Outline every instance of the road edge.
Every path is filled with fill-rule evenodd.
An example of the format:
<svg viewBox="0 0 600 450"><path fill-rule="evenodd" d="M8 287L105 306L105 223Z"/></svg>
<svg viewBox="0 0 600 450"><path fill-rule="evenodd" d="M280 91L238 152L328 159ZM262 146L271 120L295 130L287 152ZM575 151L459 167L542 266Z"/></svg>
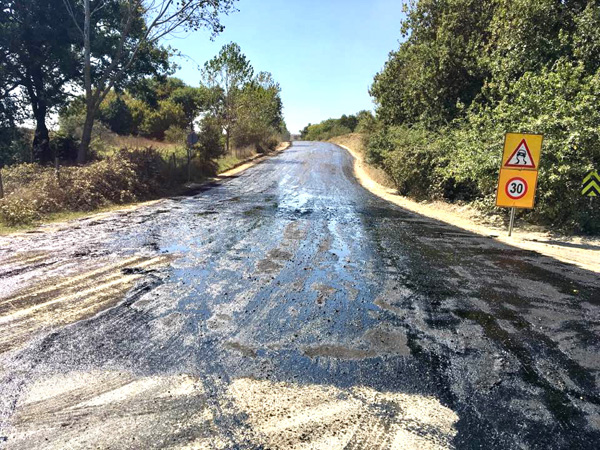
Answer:
<svg viewBox="0 0 600 450"><path fill-rule="evenodd" d="M364 168L365 162L359 152L342 144L329 142L347 151L353 158L353 168L354 174L359 184L373 194L400 207L433 220L437 220L473 233L493 239L508 245L535 252L558 260L562 262L575 265L583 269L600 273L600 250L581 248L571 248L565 249L565 246L549 244L525 239L517 235L512 237L497 235L498 231L477 223L468 223L463 219L459 219L446 211L442 213L427 205L422 204L396 193L394 189L385 186L372 179Z"/></svg>

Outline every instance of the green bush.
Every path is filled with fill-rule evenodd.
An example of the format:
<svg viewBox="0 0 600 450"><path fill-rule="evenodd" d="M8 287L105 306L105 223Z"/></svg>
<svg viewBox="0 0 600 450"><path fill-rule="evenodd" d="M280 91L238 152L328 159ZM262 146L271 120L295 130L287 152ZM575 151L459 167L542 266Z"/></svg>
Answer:
<svg viewBox="0 0 600 450"><path fill-rule="evenodd" d="M199 141L195 146L201 159L206 160L217 158L221 156L225 153L225 147L223 141L222 131L218 120L207 117L202 120L200 133L199 134Z"/></svg>
<svg viewBox="0 0 600 450"><path fill-rule="evenodd" d="M428 1L421 0L408 4L401 30L404 38L397 50L391 53L383 69L375 78L370 90L376 104L377 124L365 127L369 161L384 168L396 183L400 191L414 195L440 196L452 200L469 200L490 211L496 211L494 199L505 132L542 133L544 137L535 208L524 213L530 221L555 228L594 233L600 232L600 203L580 195L582 179L592 169L600 170L600 58L600 5L598 1L570 2L515 0L510 2L481 0Z"/></svg>
<svg viewBox="0 0 600 450"><path fill-rule="evenodd" d="M544 137L535 209L529 213L531 219L543 224L589 232L600 232L600 217L596 201L596 207L580 194L582 179L593 168L600 169L600 112L597 101L600 96L600 70L592 75L585 74L584 66L560 59L552 67L546 68L537 73L527 73L503 92L503 99L493 108L470 111L466 119L459 121L451 139L456 154L444 171L445 176L453 175L459 180L476 182L479 190L492 203L496 185L504 131L542 133Z"/></svg>
<svg viewBox="0 0 600 450"><path fill-rule="evenodd" d="M40 216L36 210L35 200L31 201L21 198L8 197L0 200L0 221L10 226L22 225L32 223Z"/></svg>
<svg viewBox="0 0 600 450"><path fill-rule="evenodd" d="M185 145L189 131L180 127L181 126L171 125L165 132L164 137L166 141L179 144Z"/></svg>
<svg viewBox="0 0 600 450"><path fill-rule="evenodd" d="M98 113L100 121L104 123L110 130L118 134L123 135L131 134L133 132L134 124L133 115L127 102L119 95L111 91L107 96L100 106Z"/></svg>
<svg viewBox="0 0 600 450"><path fill-rule="evenodd" d="M445 157L439 136L421 127L398 126L385 129L373 134L367 148L367 157L370 162L379 165L388 174L400 193L404 195L411 195L417 197L433 197L440 192L440 183L438 169L446 164Z"/></svg>
<svg viewBox="0 0 600 450"><path fill-rule="evenodd" d="M177 126L182 128L186 126L186 118L182 107L179 105L169 100L161 100L159 103L158 109L148 112L145 116L140 130L142 135L161 140L165 138L165 132L172 126Z"/></svg>
<svg viewBox="0 0 600 450"><path fill-rule="evenodd" d="M79 145L79 140L72 135L68 134L63 131L60 131L51 135L50 144L53 155L63 161L73 161L76 159Z"/></svg>
<svg viewBox="0 0 600 450"><path fill-rule="evenodd" d="M320 140L327 140L333 137L344 135L353 132L354 128L350 128L345 125L352 124L356 125L356 118L353 116L349 116L355 119L350 121L347 116L343 116L344 120L340 119L329 119L317 124L311 125L310 123L301 133L301 138L304 140L309 140L313 141Z"/></svg>

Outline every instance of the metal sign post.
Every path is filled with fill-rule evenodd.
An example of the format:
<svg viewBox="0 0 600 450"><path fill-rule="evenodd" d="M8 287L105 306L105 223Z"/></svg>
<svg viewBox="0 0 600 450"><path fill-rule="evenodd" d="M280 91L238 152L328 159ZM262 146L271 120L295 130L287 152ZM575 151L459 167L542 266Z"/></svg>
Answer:
<svg viewBox="0 0 600 450"><path fill-rule="evenodd" d="M511 208L510 217L508 233L509 238L512 234L513 227L514 225L514 221L516 209L517 208L513 207Z"/></svg>

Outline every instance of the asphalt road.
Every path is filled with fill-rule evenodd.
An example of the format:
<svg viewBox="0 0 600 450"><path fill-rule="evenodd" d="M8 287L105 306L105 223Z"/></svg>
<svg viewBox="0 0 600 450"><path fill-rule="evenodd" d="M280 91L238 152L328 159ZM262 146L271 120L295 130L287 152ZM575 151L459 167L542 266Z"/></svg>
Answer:
<svg viewBox="0 0 600 450"><path fill-rule="evenodd" d="M0 238L0 447L15 449L131 448L246 449L408 449L416 448L595 449L600 448L600 279L593 273L410 213L369 194L353 178L352 159L344 150L329 144L301 142L238 176L209 185L196 195L170 199L141 209L78 221L53 230Z"/></svg>

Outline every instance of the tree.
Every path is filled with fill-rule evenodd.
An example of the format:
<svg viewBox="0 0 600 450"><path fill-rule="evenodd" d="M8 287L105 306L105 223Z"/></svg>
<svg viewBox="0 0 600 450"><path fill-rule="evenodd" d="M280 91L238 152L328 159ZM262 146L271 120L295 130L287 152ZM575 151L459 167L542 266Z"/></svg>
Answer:
<svg viewBox="0 0 600 450"><path fill-rule="evenodd" d="M480 92L488 73L486 65L482 63L490 38L489 25L495 11L494 2L475 0L421 0L411 4L401 28L405 40L397 51L392 52L382 71L376 75L370 93L377 105L377 115L387 125L422 122L431 128L448 123L462 113L461 105L469 106Z"/></svg>
<svg viewBox="0 0 600 450"><path fill-rule="evenodd" d="M179 31L197 30L201 28L209 28L213 36L224 30L219 19L220 14L230 12L233 8L234 0L62 0L79 33L83 56L83 84L86 106L86 116L78 158L78 162L82 164L86 160L96 113L100 104L113 87L118 87L137 78L141 75L167 69L167 50L159 45L160 40Z"/></svg>
<svg viewBox="0 0 600 450"><path fill-rule="evenodd" d="M200 113L208 108L209 94L205 88L196 88L189 86L185 86L176 89L171 93L170 98L172 102L180 106L183 112L185 119L185 128L190 130L193 129L193 124Z"/></svg>
<svg viewBox="0 0 600 450"><path fill-rule="evenodd" d="M250 63L242 52L238 44L234 43L230 43L222 47L218 55L211 60L205 63L203 71L203 80L206 86L212 89L214 110L215 115L220 118L226 135L226 151L230 152L230 142L231 132L237 119L236 103L236 99L240 91L245 84L251 81L254 71Z"/></svg>
<svg viewBox="0 0 600 450"><path fill-rule="evenodd" d="M122 96L113 91L108 95L100 106L99 111L99 119L108 126L110 130L118 134L123 135L131 134L133 130L133 117L129 106Z"/></svg>
<svg viewBox="0 0 600 450"><path fill-rule="evenodd" d="M478 205L492 209L497 185L498 155L505 131L525 130L544 134L544 155L540 163L536 208L525 214L539 222L576 229L599 232L600 208L591 208L587 198L581 195L581 181L588 171L600 166L600 116L596 101L600 92L600 5L599 1L512 0L419 0L410 3L403 29L405 40L397 51L392 52L382 72L377 75L370 91L375 100L378 123L368 125L367 159L383 168L401 191L414 195L442 196L448 199L477 200Z"/></svg>
<svg viewBox="0 0 600 450"><path fill-rule="evenodd" d="M233 129L234 142L239 146L255 145L261 150L272 147L274 142L273 136L282 134L286 131L282 115L282 102L280 96L280 86L273 79L269 72L261 72L250 82L243 86L238 95L237 102L237 120Z"/></svg>
<svg viewBox="0 0 600 450"><path fill-rule="evenodd" d="M9 0L4 2L0 14L0 51L2 55L2 78L13 82L13 90L19 85L28 100L36 125L33 142L33 158L44 163L53 159L49 141L49 132L45 122L48 112L64 104L69 97L65 87L78 76L80 67L77 54L72 49L75 30L62 6L62 0Z"/></svg>

